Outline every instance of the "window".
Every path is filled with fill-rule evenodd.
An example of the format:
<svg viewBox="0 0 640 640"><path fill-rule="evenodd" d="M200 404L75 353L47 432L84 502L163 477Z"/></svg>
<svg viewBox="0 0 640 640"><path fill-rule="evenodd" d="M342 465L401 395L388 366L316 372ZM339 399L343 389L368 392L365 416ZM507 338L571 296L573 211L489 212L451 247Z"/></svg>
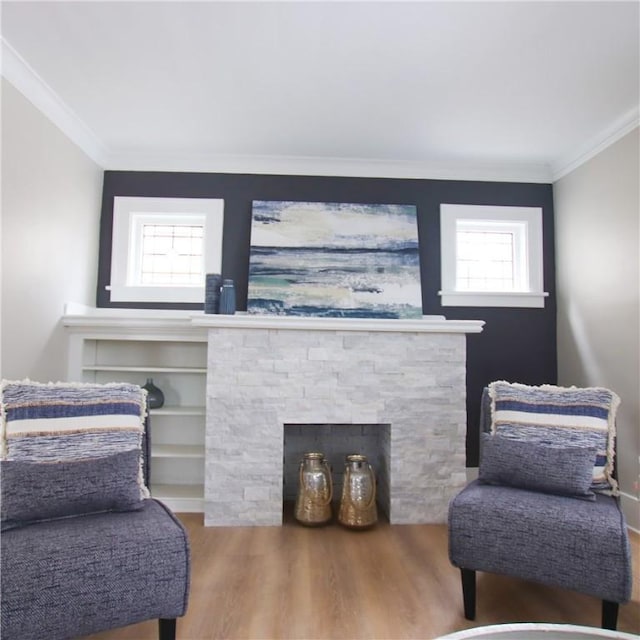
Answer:
<svg viewBox="0 0 640 640"><path fill-rule="evenodd" d="M458 219L456 223L456 291L477 291L514 292L526 290L527 285L526 244L526 225L522 223Z"/></svg>
<svg viewBox="0 0 640 640"><path fill-rule="evenodd" d="M204 302L205 274L221 272L223 216L223 201L216 199L128 197L114 197L111 279L111 302Z"/></svg>
<svg viewBox="0 0 640 640"><path fill-rule="evenodd" d="M183 286L201 286L204 269L204 241L205 220L204 216L186 216L178 222L174 216L154 216L135 215L132 236L134 257L130 263L129 284L140 285Z"/></svg>
<svg viewBox="0 0 640 640"><path fill-rule="evenodd" d="M441 232L442 288L440 292L443 306L484 306L543 307L545 294L543 290L542 219L542 209L538 207L520 207L441 204Z"/></svg>

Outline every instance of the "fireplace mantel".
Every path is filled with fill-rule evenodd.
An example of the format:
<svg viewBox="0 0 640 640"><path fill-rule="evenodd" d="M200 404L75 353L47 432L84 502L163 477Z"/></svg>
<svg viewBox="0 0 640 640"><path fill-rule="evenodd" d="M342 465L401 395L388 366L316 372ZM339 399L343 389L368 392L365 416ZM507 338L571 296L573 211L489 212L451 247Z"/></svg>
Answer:
<svg viewBox="0 0 640 640"><path fill-rule="evenodd" d="M221 315L183 310L93 308L68 302L65 309L65 326L99 329L108 329L113 327L174 329L184 329L191 325L206 328L253 329L274 329L312 331L361 331L384 332L439 333L480 333L485 323L479 320L447 320L443 315L427 315L417 319L341 318L328 318L288 316L274 316L251 314L240 312L233 315Z"/></svg>
<svg viewBox="0 0 640 640"><path fill-rule="evenodd" d="M192 324L212 328L249 329L274 329L312 331L352 331L430 333L481 333L485 321L473 320L447 320L443 315L425 316L419 319L342 318L329 318L286 316L273 316L239 313L234 315L202 315L192 316Z"/></svg>
<svg viewBox="0 0 640 640"><path fill-rule="evenodd" d="M466 482L465 459L466 408L465 399L466 359L466 334L482 332L483 321L447 320L440 315L408 320L267 316L242 314L191 316L191 323L208 331L206 458L205 481L205 526L280 525L283 517L283 461L285 425L297 425L301 430L314 429L313 425L331 425L331 433L345 425L383 425L385 430L384 445L388 460L378 470L388 482L388 517L393 524L445 522L448 502Z"/></svg>

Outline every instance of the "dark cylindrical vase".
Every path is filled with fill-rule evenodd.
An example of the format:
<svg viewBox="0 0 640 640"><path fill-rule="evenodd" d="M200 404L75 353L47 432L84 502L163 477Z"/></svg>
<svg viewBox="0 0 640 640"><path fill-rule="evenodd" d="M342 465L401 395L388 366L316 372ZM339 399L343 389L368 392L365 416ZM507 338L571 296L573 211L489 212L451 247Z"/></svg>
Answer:
<svg viewBox="0 0 640 640"><path fill-rule="evenodd" d="M206 274L205 297L204 310L206 314L216 314L219 312L220 292L222 279L220 274Z"/></svg>
<svg viewBox="0 0 640 640"><path fill-rule="evenodd" d="M221 288L219 311L220 314L235 314L236 308L236 300L235 287L232 279L225 279Z"/></svg>

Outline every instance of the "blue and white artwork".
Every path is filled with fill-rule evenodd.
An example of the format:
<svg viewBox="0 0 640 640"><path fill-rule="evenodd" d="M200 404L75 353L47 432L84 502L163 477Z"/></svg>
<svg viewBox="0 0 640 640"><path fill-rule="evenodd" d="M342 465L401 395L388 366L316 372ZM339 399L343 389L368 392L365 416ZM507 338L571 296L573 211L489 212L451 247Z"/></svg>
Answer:
<svg viewBox="0 0 640 640"><path fill-rule="evenodd" d="M416 207L411 205L324 203L280 201L253 201L247 312L255 314L371 318L414 318L422 316L420 273Z"/></svg>

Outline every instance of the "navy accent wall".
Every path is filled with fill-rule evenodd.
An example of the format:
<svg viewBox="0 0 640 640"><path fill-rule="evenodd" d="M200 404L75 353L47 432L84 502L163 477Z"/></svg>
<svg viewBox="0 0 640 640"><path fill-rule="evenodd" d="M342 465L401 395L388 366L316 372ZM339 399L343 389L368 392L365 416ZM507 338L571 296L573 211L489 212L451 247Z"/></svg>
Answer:
<svg viewBox="0 0 640 640"><path fill-rule="evenodd" d="M557 378L555 272L552 186L547 184L487 182L417 179L365 178L194 173L106 171L104 176L97 292L97 307L129 307L202 309L202 305L178 305L111 303L106 288L110 279L113 196L195 197L224 199L223 276L236 282L238 310L245 310L247 297L252 200L289 200L320 202L411 204L417 207L421 270L423 314L443 314L449 319L478 319L486 322L483 332L467 336L467 466L478 466L478 419L482 388L492 380L501 379L529 384L556 384ZM536 206L543 208L544 288L550 294L543 309L464 307L442 307L440 303L440 203L491 205Z"/></svg>

